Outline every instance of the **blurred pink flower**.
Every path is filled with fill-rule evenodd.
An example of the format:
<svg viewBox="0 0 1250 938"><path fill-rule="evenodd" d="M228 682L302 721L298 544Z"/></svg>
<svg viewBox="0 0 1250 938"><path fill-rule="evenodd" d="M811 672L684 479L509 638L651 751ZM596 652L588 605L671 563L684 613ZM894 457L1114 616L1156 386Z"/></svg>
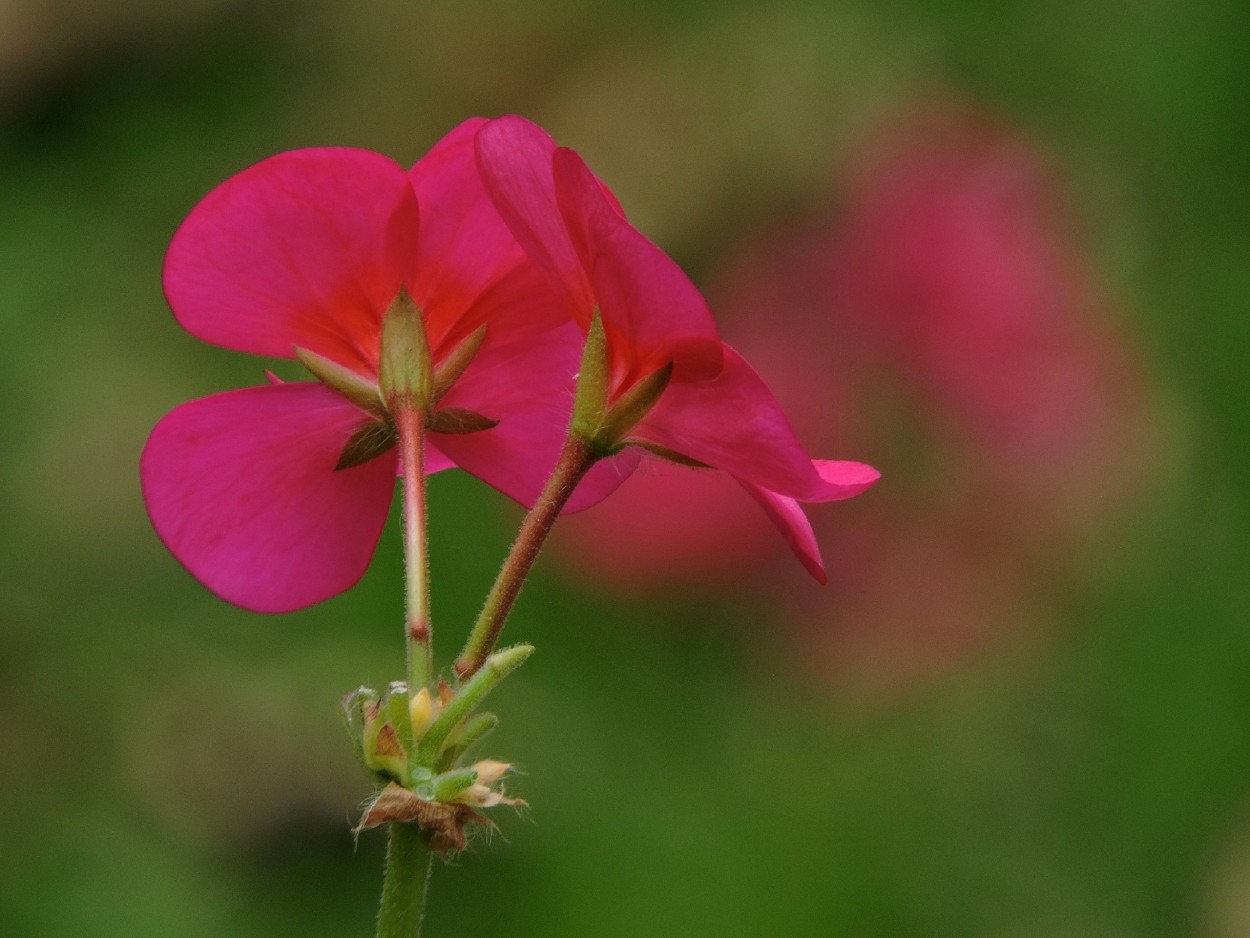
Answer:
<svg viewBox="0 0 1250 938"><path fill-rule="evenodd" d="M721 340L704 299L678 266L627 221L617 201L574 151L558 147L541 128L516 116L488 122L477 137L478 156L486 186L503 218L582 328L589 330L596 314L601 317L607 342L609 412L643 382L670 366L672 371L657 402L609 443L633 444L606 461L629 459L626 476L639 459L635 446L661 457L726 471L756 500L810 573L823 582L825 573L811 525L798 503L845 499L860 493L878 479L877 471L860 463L812 460L799 442L774 396L749 363Z"/></svg>
<svg viewBox="0 0 1250 938"><path fill-rule="evenodd" d="M889 136L866 151L852 183L846 223L831 255L832 304L846 327L902 372L947 432L964 436L1002 463L1013 478L999 481L1012 486L1059 487L1058 498L1070 497L1074 476L1102 472L1124 440L1124 418L1136 392L1133 368L1119 338L1111 332L1087 264L1074 247L1078 241L1062 211L1064 201L1042 158L1020 137L982 118L947 109Z"/></svg>
<svg viewBox="0 0 1250 938"><path fill-rule="evenodd" d="M500 422L492 430L429 435L427 472L457 465L525 504L535 499L557 455L568 419L567 383L581 349L582 333L567 317L487 199L475 164L472 139L483 122L472 119L453 131L407 173L389 158L368 151L333 147L289 152L268 159L222 183L196 206L174 236L165 262L164 289L178 322L200 339L238 351L291 358L300 347L353 374L366 389L377 384L382 315L405 288L422 312L436 366L485 325L485 338L469 366L438 406L471 410ZM156 531L175 556L212 591L238 605L264 612L290 611L328 598L354 585L366 568L387 517L398 466L391 446L358 464L335 470L350 438L368 423L386 431L378 415L322 383L278 383L220 394L183 404L157 423L142 456L141 471L145 500ZM569 508L590 505L618 483L609 475L591 473Z"/></svg>

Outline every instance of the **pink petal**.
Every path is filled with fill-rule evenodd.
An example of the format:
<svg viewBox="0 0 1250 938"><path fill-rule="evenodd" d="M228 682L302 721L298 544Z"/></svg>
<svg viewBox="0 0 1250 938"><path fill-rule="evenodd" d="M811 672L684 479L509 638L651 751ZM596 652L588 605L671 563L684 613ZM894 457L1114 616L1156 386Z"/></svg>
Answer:
<svg viewBox="0 0 1250 938"><path fill-rule="evenodd" d="M456 467L456 463L439 448L437 440L427 437L424 442L425 448L423 457L425 473L428 476ZM396 459L397 474L402 475L402 467Z"/></svg>
<svg viewBox="0 0 1250 938"><path fill-rule="evenodd" d="M724 368L716 378L704 381L672 381L651 413L630 433L633 439L649 442L730 473L741 481L803 500L822 500L829 489L800 444L774 396L756 372L729 345L724 346Z"/></svg>
<svg viewBox="0 0 1250 938"><path fill-rule="evenodd" d="M599 461L581 481L563 511L567 514L581 512L598 504L632 476L642 462L645 454L636 448L628 447L617 454Z"/></svg>
<svg viewBox="0 0 1250 938"><path fill-rule="evenodd" d="M589 278L608 337L615 390L620 391L673 361L678 379L695 380L714 376L722 366L721 341L711 314L702 296L674 261L626 221L605 196L602 187L581 158L573 150L559 148L553 158L556 199L574 247Z"/></svg>
<svg viewBox="0 0 1250 938"><path fill-rule="evenodd" d="M821 502L849 499L868 489L880 479L880 472L871 466L859 462L822 460L813 460L813 465L824 484L821 493L804 501Z"/></svg>
<svg viewBox="0 0 1250 938"><path fill-rule="evenodd" d="M810 522L797 500L743 481L738 480L742 486L762 507L765 513L781 532L787 543L808 572L823 585L828 581L818 544Z"/></svg>
<svg viewBox="0 0 1250 938"><path fill-rule="evenodd" d="M584 337L578 325L568 321L561 327L533 337L519 330L500 334L493 343L488 325L488 341L442 404L448 407L465 407L500 421L494 429L468 434L431 434L436 445L456 464L527 507L533 504L546 482L567 436L576 370ZM580 511L602 499L626 479L640 460L642 454L629 450L594 467L579 486L565 511Z"/></svg>
<svg viewBox="0 0 1250 938"><path fill-rule="evenodd" d="M567 313L543 276L527 258L521 256L514 265L499 272L495 280L485 285L468 306L461 309L456 320L450 326L434 349L435 360L439 361L461 341L485 324L487 331L479 357L496 344L511 345L537 339L553 329L562 328L570 322ZM527 381L531 376L526 372L523 376Z"/></svg>
<svg viewBox="0 0 1250 938"><path fill-rule="evenodd" d="M394 490L396 458L393 451L354 468L336 472L334 467L350 434L370 417L332 391L316 383L292 383L238 390L191 401L168 413L154 428L141 458L141 477L147 508L157 533L177 559L212 591L232 603L260 612L287 612L325 600L351 587L363 575L385 523Z"/></svg>
<svg viewBox="0 0 1250 938"><path fill-rule="evenodd" d="M293 346L302 346L368 375L376 369L379 317L411 275L417 255L417 202L402 167L378 153L346 148L298 150L277 155L235 175L214 189L195 207L174 236L164 264L165 293L178 321L197 337L225 347L263 355L291 357Z"/></svg>
<svg viewBox="0 0 1250 938"><path fill-rule="evenodd" d="M509 287L504 290L501 304L499 283L510 280L518 266L529 263L524 251L498 213L485 188L477 166L474 143L477 132L486 122L476 117L457 126L408 172L422 212L414 296L423 310L432 347L438 352L441 345L452 345L475 330L502 306L506 312ZM567 316L554 295L547 293L548 321L557 314Z"/></svg>
<svg viewBox="0 0 1250 938"><path fill-rule="evenodd" d="M595 304L593 293L557 208L552 166L556 145L549 135L535 124L517 116L506 116L486 123L476 134L476 155L483 182L500 215L524 250L542 272L571 315L586 329L589 325Z"/></svg>

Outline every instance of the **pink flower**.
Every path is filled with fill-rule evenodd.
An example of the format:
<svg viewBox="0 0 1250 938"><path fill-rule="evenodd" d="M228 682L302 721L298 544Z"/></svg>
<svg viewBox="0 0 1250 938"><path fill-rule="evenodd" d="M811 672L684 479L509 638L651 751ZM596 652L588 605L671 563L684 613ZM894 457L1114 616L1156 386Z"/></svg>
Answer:
<svg viewBox="0 0 1250 938"><path fill-rule="evenodd" d="M427 472L457 465L525 504L536 498L558 452L568 420L567 385L584 340L486 198L475 164L472 139L483 121L472 119L453 131L408 172L387 157L364 150L333 148L294 151L269 158L222 183L197 205L175 235L166 258L163 286L179 324L204 341L242 352L307 360L339 373L338 382L273 384L214 395L179 406L157 424L140 460L144 495L155 529L172 553L211 590L231 602L261 612L289 611L327 599L352 586L365 571L388 514L398 465L392 434L376 393L382 316L406 289L421 311L436 368L451 369L480 343L468 366L436 405L446 412L470 411L498 424L475 432L441 432L437 419L427 440ZM610 466L585 480L569 509L590 505L618 484Z"/></svg>
<svg viewBox="0 0 1250 938"><path fill-rule="evenodd" d="M582 328L589 330L597 312L603 325L607 346L607 414L628 406L630 397L658 379L662 392L639 419L628 419L604 444L614 459L636 458L636 446L671 459L726 471L758 502L811 574L823 582L824 570L812 528L798 503L844 499L860 493L878 479L877 471L861 463L813 460L807 455L767 386L740 355L721 341L704 299L672 260L629 224L615 199L574 151L558 147L540 127L515 116L489 122L477 136L477 153L485 184L501 216Z"/></svg>

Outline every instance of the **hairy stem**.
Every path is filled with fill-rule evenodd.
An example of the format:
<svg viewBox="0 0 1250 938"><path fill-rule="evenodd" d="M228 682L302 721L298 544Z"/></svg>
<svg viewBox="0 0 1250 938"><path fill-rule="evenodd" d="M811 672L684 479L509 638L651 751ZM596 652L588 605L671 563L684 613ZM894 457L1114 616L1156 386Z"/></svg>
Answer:
<svg viewBox="0 0 1250 938"><path fill-rule="evenodd" d="M389 835L384 882L378 915L376 938L419 938L433 857L425 842L423 833L416 823L392 822L389 826Z"/></svg>
<svg viewBox="0 0 1250 938"><path fill-rule="evenodd" d="M507 618L538 555L557 518L578 484L597 459L586 442L573 434L566 441L553 471L536 503L525 518L519 533L494 583L455 667L457 675L462 681L472 676L485 662L494 648Z"/></svg>
<svg viewBox="0 0 1250 938"><path fill-rule="evenodd" d="M406 584L406 631L408 676L410 694L427 685L433 674L432 624L430 614L430 589L427 534L426 483L424 468L424 414L415 407L406 406L397 409L394 417L398 434L403 473L404 533Z"/></svg>

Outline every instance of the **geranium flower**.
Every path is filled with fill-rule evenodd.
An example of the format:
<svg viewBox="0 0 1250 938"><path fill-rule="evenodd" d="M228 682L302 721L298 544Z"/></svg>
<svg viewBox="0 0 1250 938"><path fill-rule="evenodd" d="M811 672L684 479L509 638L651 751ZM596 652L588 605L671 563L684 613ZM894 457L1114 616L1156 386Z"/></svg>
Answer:
<svg viewBox="0 0 1250 938"><path fill-rule="evenodd" d="M758 501L811 574L823 582L823 566L812 529L799 503L846 499L868 488L880 475L862 463L813 460L804 450L768 387L743 358L721 341L705 301L677 265L628 222L615 199L574 151L558 147L541 128L517 116L490 121L477 135L477 154L486 187L505 222L566 305L569 313L592 338L601 323L605 351L601 414L590 440L606 463L626 456L635 446L676 461L727 471Z"/></svg>
<svg viewBox="0 0 1250 938"><path fill-rule="evenodd" d="M410 296L421 312L441 389L426 447L427 473L457 465L525 504L536 498L558 452L568 420L567 387L583 338L490 204L474 164L473 137L483 122L472 119L453 131L408 172L387 157L361 149L333 148L292 151L268 159L223 182L196 206L174 236L164 264L164 290L177 320L192 334L215 345L260 355L303 359L321 382L277 383L214 395L179 406L157 424L140 460L144 495L155 529L172 553L211 590L231 602L260 612L288 611L322 601L350 587L363 575L386 520L398 468L392 428L377 390L381 325L387 309ZM590 474L569 508L586 507L619 484L616 466Z"/></svg>

